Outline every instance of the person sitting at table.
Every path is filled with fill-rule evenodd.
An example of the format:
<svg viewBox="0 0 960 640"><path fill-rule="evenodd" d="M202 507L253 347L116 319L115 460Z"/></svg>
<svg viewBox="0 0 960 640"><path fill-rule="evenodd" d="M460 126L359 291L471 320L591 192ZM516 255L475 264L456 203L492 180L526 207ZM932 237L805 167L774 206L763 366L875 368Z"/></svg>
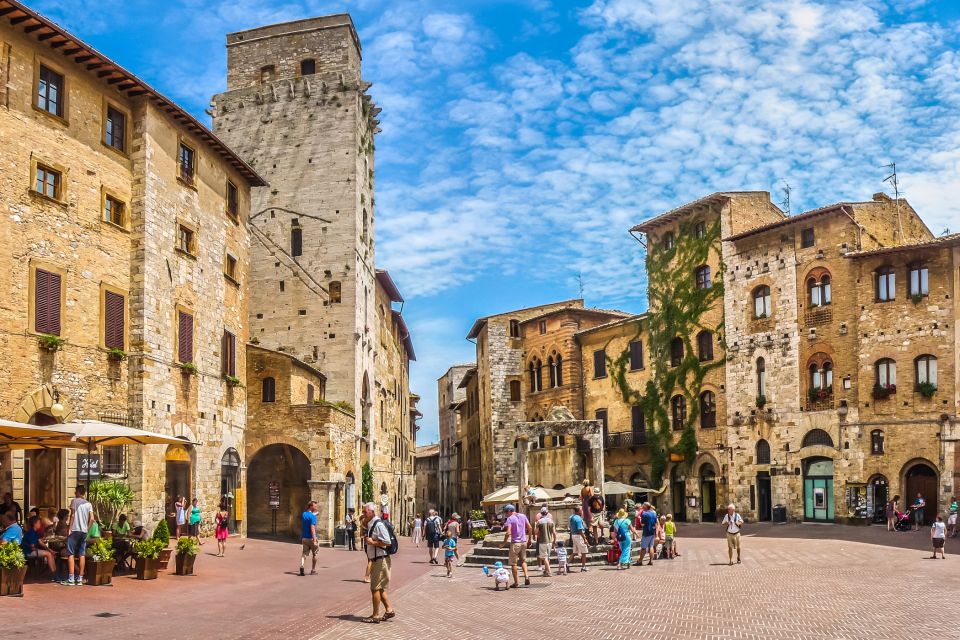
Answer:
<svg viewBox="0 0 960 640"><path fill-rule="evenodd" d="M45 535L52 535L55 531L57 521L57 510L53 507L49 507L44 515L40 518L42 527Z"/></svg>
<svg viewBox="0 0 960 640"><path fill-rule="evenodd" d="M0 517L0 527L2 527L2 532L0 532L0 545L10 543L19 545L22 541L23 537L23 531L18 522L14 511L5 511Z"/></svg>
<svg viewBox="0 0 960 640"><path fill-rule="evenodd" d="M146 540L149 536L146 528L138 520L134 525L131 535L135 538L142 540Z"/></svg>
<svg viewBox="0 0 960 640"><path fill-rule="evenodd" d="M59 582L54 553L42 541L42 533L43 527L39 516L33 515L28 519L27 528L23 535L21 546L25 555L28 559L33 558L38 558L44 560L47 564L50 570L54 582Z"/></svg>
<svg viewBox="0 0 960 640"><path fill-rule="evenodd" d="M70 511L67 509L60 509L57 514L57 521L55 525L55 536L66 538L70 532L70 521L69 523Z"/></svg>
<svg viewBox="0 0 960 640"><path fill-rule="evenodd" d="M130 534L131 528L128 518L126 514L121 514L118 519L116 526L114 528L114 532L116 535L125 536Z"/></svg>

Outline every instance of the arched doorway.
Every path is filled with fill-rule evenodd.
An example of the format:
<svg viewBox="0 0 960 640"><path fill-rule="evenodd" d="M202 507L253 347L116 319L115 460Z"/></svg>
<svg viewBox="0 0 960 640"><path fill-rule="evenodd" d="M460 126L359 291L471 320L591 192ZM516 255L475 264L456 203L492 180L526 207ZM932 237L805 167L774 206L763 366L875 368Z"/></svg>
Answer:
<svg viewBox="0 0 960 640"><path fill-rule="evenodd" d="M221 500L226 500L229 514L229 530L235 532L238 530L237 523L238 522L236 508L236 494L240 481L240 456L236 449L230 448L224 452L221 461L221 489L220 487Z"/></svg>
<svg viewBox="0 0 960 640"><path fill-rule="evenodd" d="M813 457L804 461L804 519L808 521L834 521L834 513L833 460L821 457Z"/></svg>
<svg viewBox="0 0 960 640"><path fill-rule="evenodd" d="M925 461L919 461L908 464L904 479L905 494L903 496L903 505L913 505L917 499L918 492L925 499L925 516L924 523L928 524L935 519L938 512L938 474L934 467Z"/></svg>
<svg viewBox="0 0 960 640"><path fill-rule="evenodd" d="M300 517L310 496L309 481L311 477L310 463L306 455L294 446L286 444L272 444L260 449L249 461L247 491L248 496L247 517L248 535L264 535L300 539Z"/></svg>
<svg viewBox="0 0 960 640"><path fill-rule="evenodd" d="M48 507L60 508L66 501L63 492L64 476L63 449L38 449L24 451L24 481L25 511L37 506L43 514ZM38 426L51 426L59 423L58 419L45 412L36 412L29 418L29 423Z"/></svg>
<svg viewBox="0 0 960 640"><path fill-rule="evenodd" d="M886 523L885 510L885 504L889 500L888 485L886 477L882 475L876 475L869 480L867 487L867 512L874 523Z"/></svg>
<svg viewBox="0 0 960 640"><path fill-rule="evenodd" d="M346 474L345 489L345 508L348 512L351 509L357 510L357 499L355 477L352 471Z"/></svg>
<svg viewBox="0 0 960 640"><path fill-rule="evenodd" d="M706 463L701 466L699 473L701 494L701 522L716 522L717 503L716 488L716 471L711 463Z"/></svg>
<svg viewBox="0 0 960 640"><path fill-rule="evenodd" d="M166 449L165 460L165 513L171 533L176 532L176 511L175 506L178 496L184 496L188 503L192 497L192 457L187 445L171 445Z"/></svg>
<svg viewBox="0 0 960 640"><path fill-rule="evenodd" d="M671 471L671 491L674 520L681 522L686 522L686 496L685 479L684 475L680 472L679 465L675 465Z"/></svg>

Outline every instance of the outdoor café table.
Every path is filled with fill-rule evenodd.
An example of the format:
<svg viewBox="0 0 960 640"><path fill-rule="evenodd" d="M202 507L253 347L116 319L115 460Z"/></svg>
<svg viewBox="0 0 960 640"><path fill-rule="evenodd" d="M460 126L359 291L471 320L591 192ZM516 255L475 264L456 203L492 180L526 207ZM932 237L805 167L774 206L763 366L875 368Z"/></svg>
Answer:
<svg viewBox="0 0 960 640"><path fill-rule="evenodd" d="M66 544L67 538L62 536L49 536L41 539L41 541L52 551L56 553L65 548Z"/></svg>

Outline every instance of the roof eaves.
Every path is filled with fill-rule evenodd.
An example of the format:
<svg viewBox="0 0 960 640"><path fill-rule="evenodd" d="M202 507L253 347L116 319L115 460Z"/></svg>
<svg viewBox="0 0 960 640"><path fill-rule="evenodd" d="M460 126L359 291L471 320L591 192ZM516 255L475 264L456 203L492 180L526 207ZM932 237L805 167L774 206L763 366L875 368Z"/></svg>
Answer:
<svg viewBox="0 0 960 640"><path fill-rule="evenodd" d="M379 284L383 287L389 298L393 302L403 303L404 300L398 288L387 270L377 269L376 272L376 278Z"/></svg>
<svg viewBox="0 0 960 640"><path fill-rule="evenodd" d="M735 235L723 239L726 241L736 241L756 234L783 227L788 226L796 222L804 221L818 216L842 210L855 203L840 202L797 214L775 222L753 228ZM855 204L868 204L866 203L857 203Z"/></svg>
<svg viewBox="0 0 960 640"><path fill-rule="evenodd" d="M856 251L846 253L843 257L850 258L855 258L917 250L930 249L960 245L960 233L955 233L944 236L941 236L928 241L867 250Z"/></svg>

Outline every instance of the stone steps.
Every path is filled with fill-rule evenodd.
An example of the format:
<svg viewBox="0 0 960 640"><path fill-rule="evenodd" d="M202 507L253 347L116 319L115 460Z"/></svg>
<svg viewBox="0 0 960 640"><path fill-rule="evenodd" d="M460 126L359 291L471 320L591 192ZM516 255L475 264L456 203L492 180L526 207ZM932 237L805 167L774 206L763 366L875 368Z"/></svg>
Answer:
<svg viewBox="0 0 960 640"><path fill-rule="evenodd" d="M509 548L500 546L501 540L494 541L486 540L482 543L476 544L468 554L463 557L462 562L463 566L474 567L493 566L495 562L500 561L506 565L509 557ZM587 565L607 565L607 545L598 545L588 547ZM531 566L537 564L537 556L536 549L528 548L526 554L527 563ZM567 545L568 563L572 565L579 565L579 558L573 558L571 546ZM639 557L639 546L634 546L631 550L631 558ZM551 553L551 562L556 564L556 555Z"/></svg>

